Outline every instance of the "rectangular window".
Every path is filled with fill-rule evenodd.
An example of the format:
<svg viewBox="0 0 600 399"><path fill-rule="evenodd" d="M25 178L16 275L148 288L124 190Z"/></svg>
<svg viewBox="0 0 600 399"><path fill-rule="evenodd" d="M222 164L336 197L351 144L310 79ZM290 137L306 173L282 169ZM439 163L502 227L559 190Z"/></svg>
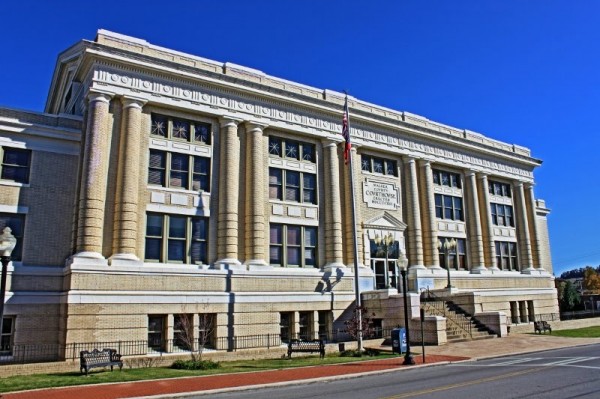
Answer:
<svg viewBox="0 0 600 399"><path fill-rule="evenodd" d="M5 356L12 355L13 341L14 343L15 317L3 317L2 331L0 333L0 354Z"/></svg>
<svg viewBox="0 0 600 399"><path fill-rule="evenodd" d="M174 314L173 339L173 346L179 349L188 351L193 349L193 344L194 340L193 333L193 318L191 314Z"/></svg>
<svg viewBox="0 0 600 399"><path fill-rule="evenodd" d="M274 157L285 158L304 161L305 162L315 163L315 149L313 144L275 137L270 136L269 139L269 146L268 151L270 156Z"/></svg>
<svg viewBox="0 0 600 399"><path fill-rule="evenodd" d="M31 154L30 150L19 149L8 147L2 147L1 179L25 184L29 183L29 178Z"/></svg>
<svg viewBox="0 0 600 399"><path fill-rule="evenodd" d="M165 339L166 315L148 315L148 349L151 351L163 352L165 349L165 345L166 341Z"/></svg>
<svg viewBox="0 0 600 399"><path fill-rule="evenodd" d="M330 311L318 311L318 338L322 340L326 341L330 339Z"/></svg>
<svg viewBox="0 0 600 399"><path fill-rule="evenodd" d="M316 179L316 175L308 173L274 168L269 168L269 198L294 202L317 204Z"/></svg>
<svg viewBox="0 0 600 399"><path fill-rule="evenodd" d="M509 242L495 241L496 257L496 263L498 268L502 270L513 270L518 271L519 269L517 247L517 243L513 242Z"/></svg>
<svg viewBox="0 0 600 399"><path fill-rule="evenodd" d="M199 314L198 337L198 348L206 348L215 349L215 336L217 315L204 313L205 314Z"/></svg>
<svg viewBox="0 0 600 399"><path fill-rule="evenodd" d="M189 190L210 192L210 158L202 157L179 153L174 153L151 149L149 157L148 176L148 184L153 185L158 185L162 187L179 188Z"/></svg>
<svg viewBox="0 0 600 399"><path fill-rule="evenodd" d="M18 261L22 260L22 251L24 236L25 219L25 215L21 214L5 213L0 213L0 234L4 229L5 227L9 227L11 229L11 233L16 239L16 245L11 254L11 259L14 261Z"/></svg>
<svg viewBox="0 0 600 399"><path fill-rule="evenodd" d="M282 343L288 343L292 339L293 327L292 322L293 324L293 316L294 316L293 312L280 312L280 337Z"/></svg>
<svg viewBox="0 0 600 399"><path fill-rule="evenodd" d="M443 171L434 169L432 172L433 174L433 180L434 184L442 186L452 187L462 189L461 178L460 174Z"/></svg>
<svg viewBox="0 0 600 399"><path fill-rule="evenodd" d="M438 238L439 257L440 265L444 268L449 267L456 270L464 269L468 269L466 251L466 240L461 238L439 237ZM452 248L446 248L446 243L454 242L455 246Z"/></svg>
<svg viewBox="0 0 600 399"><path fill-rule="evenodd" d="M393 176L398 176L397 164L396 161L383 158L366 155L362 154L361 157L361 169L366 172L379 174Z"/></svg>
<svg viewBox="0 0 600 399"><path fill-rule="evenodd" d="M514 227L513 207L510 205L491 203L490 206L491 210L492 222L495 225L499 226Z"/></svg>
<svg viewBox="0 0 600 399"><path fill-rule="evenodd" d="M294 225L270 224L270 265L286 267L317 267L317 228Z"/></svg>
<svg viewBox="0 0 600 399"><path fill-rule="evenodd" d="M211 145L212 128L211 124L197 121L191 121L180 118L168 117L163 115L153 114L151 116L151 136L155 136L184 141Z"/></svg>
<svg viewBox="0 0 600 399"><path fill-rule="evenodd" d="M193 217L189 216L148 213L146 219L145 261L193 264L207 263L208 229L208 218L202 217Z"/></svg>
<svg viewBox="0 0 600 399"><path fill-rule="evenodd" d="M512 196L510 184L497 182L494 181L490 181L488 186L488 190L490 194L498 196L506 197L510 198Z"/></svg>
<svg viewBox="0 0 600 399"><path fill-rule="evenodd" d="M450 196L436 193L434 197L435 202L436 216L437 218L442 219L464 221L464 217L462 199L461 197Z"/></svg>
<svg viewBox="0 0 600 399"><path fill-rule="evenodd" d="M313 330L312 326L313 322L313 312L299 312L299 339L305 340L309 340L314 339L313 334Z"/></svg>

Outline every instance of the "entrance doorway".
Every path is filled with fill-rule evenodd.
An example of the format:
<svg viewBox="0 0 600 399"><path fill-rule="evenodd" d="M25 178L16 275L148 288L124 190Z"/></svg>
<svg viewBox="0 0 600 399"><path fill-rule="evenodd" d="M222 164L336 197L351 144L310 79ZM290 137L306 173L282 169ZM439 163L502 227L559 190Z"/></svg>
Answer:
<svg viewBox="0 0 600 399"><path fill-rule="evenodd" d="M370 240L371 260L371 267L375 276L375 289L382 289L393 288L398 289L399 276L398 263L397 261L399 256L399 242L393 239L393 238L390 234L390 239L380 239L378 238Z"/></svg>

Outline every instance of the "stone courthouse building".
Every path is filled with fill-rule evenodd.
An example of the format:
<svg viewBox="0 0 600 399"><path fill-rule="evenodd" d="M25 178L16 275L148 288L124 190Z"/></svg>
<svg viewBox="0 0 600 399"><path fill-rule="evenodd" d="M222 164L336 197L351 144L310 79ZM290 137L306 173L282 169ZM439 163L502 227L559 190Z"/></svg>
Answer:
<svg viewBox="0 0 600 399"><path fill-rule="evenodd" d="M349 97L353 164L345 166L341 129L345 95L280 79L243 66L218 62L153 45L143 40L101 30L93 41L83 40L59 54L44 113L0 108L0 227L10 226L18 241L9 266L2 345L5 356L23 344L56 345L58 359L77 344L99 346L130 342L141 353L181 349L186 332L198 338L209 330L206 345L218 351L241 347L275 345L297 335L338 340L355 305L354 231L357 236L360 293L376 327L384 329L404 324L398 273L404 263L408 268L410 315L416 327L422 298L429 294L456 303L499 335L506 335L506 327L558 313L546 219L549 212L543 201L534 197L534 170L542 164L528 149ZM446 343L447 319L431 310L425 320L429 342ZM356 202L356 227L352 222L352 197ZM354 193L350 188L350 167L354 178Z"/></svg>

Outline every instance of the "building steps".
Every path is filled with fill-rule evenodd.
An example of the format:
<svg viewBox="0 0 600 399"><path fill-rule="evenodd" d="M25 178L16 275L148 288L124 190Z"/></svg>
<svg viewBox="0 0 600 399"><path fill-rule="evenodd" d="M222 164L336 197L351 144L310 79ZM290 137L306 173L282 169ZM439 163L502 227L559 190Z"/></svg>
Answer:
<svg viewBox="0 0 600 399"><path fill-rule="evenodd" d="M457 342L495 338L496 334L491 331L474 317L470 315L457 305L450 301L445 301L438 299L428 299L421 302L421 306L425 311L426 314L441 316L445 317L447 320L446 326L447 342Z"/></svg>

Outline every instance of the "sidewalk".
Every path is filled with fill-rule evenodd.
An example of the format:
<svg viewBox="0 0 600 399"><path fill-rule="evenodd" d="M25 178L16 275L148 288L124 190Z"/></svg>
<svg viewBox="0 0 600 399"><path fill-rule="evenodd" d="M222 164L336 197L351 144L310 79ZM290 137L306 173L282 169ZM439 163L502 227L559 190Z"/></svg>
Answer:
<svg viewBox="0 0 600 399"><path fill-rule="evenodd" d="M402 366L402 357L393 359L364 361L344 364L306 367L278 370L159 380L154 380L125 383L118 383L47 389L12 393L0 395L1 399L103 399L138 398L160 395L164 398L182 396L186 393L197 392L208 392L217 390L238 389L249 386L273 384L285 384L296 381L324 378L342 378L365 373L377 373L411 367L421 367L429 365L523 353L598 343L600 339L574 338L566 338L544 335L514 334L510 337L457 343L438 347L425 347L426 365L422 365L421 346L411 346L417 366Z"/></svg>

